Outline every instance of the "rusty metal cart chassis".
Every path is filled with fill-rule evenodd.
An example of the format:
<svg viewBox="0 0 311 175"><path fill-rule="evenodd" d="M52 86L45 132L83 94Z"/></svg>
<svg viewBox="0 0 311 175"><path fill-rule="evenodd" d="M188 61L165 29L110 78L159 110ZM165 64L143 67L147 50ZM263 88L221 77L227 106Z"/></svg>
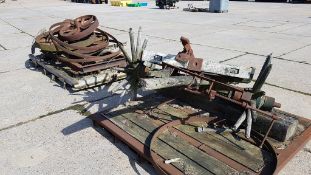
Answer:
<svg viewBox="0 0 311 175"><path fill-rule="evenodd" d="M50 62L40 58L40 56L29 55L31 63L33 63L37 67L41 67L45 75L50 74L52 80L56 80L56 78L63 83L64 89L68 85L74 90L79 90L92 87L97 86L125 78L125 73L117 71L113 68L117 67L121 67L125 65L124 59L112 61L97 66L100 66L100 70L82 74L82 75L72 73L71 69L66 65L61 66L53 64ZM95 68L93 66L91 69Z"/></svg>
<svg viewBox="0 0 311 175"><path fill-rule="evenodd" d="M267 139L262 149L258 147L263 136L253 131L251 139L247 140L241 132L233 134L225 129L226 120L211 115L206 111L194 108L179 100L159 94L148 96L134 102L130 102L125 106L114 109L110 111L96 113L90 116L96 126L102 127L111 133L117 138L122 141L144 158L153 164L159 174L234 174L238 173L247 174L275 174L281 170L285 165L307 142L310 138L311 134L310 120L300 117L298 119L301 125L306 128L302 131L297 132L296 136L289 141L285 142L279 142L270 138ZM208 129L204 132L197 132L195 128L204 126ZM164 160L173 160L171 164L166 164Z"/></svg>

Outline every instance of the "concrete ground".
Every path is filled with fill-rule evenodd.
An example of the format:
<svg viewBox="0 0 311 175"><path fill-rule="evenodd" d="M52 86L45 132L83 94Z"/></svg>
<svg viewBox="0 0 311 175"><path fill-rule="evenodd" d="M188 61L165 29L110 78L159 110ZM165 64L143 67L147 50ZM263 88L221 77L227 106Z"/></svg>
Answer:
<svg viewBox="0 0 311 175"><path fill-rule="evenodd" d="M230 2L229 13L222 14L182 12L182 8L192 2L180 2L176 4L181 8L170 10L158 10L152 1L147 8L122 8L105 5L78 4L59 0L23 0L9 1L0 5L0 122L0 174L140 174L156 174L148 163L138 163L136 155L123 144L119 143L114 144L111 136L104 132L100 133L93 128L91 122L81 111L85 109L92 113L120 104L120 96L109 96L108 87L97 88L85 91L73 92L63 89L55 82L50 82L49 78L38 71L31 68L27 60L34 37L43 29L47 29L52 24L67 18L72 18L91 13L99 18L101 28L116 36L120 41L128 41L127 29L132 26L136 31L139 26L143 26L143 31L149 39L148 50L175 54L182 49L178 38L182 35L190 38L196 56L237 65L254 66L259 69L267 54L273 53L273 70L264 87L268 95L274 96L282 105L283 110L311 119L311 8L310 4L263 3L245 2ZM311 174L311 141L307 146L294 157L280 173L284 175L303 174ZM193 2L194 6L201 7L208 7L208 2Z"/></svg>

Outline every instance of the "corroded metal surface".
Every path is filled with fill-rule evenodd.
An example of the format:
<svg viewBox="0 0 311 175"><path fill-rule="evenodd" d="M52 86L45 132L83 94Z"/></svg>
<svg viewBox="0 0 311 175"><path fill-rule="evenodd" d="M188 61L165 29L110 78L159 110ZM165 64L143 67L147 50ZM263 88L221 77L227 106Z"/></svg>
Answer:
<svg viewBox="0 0 311 175"><path fill-rule="evenodd" d="M190 70L197 71L201 71L202 67L203 59L199 58L195 58L193 51L191 47L189 39L185 38L186 37L181 37L180 39L182 43L184 48L182 52L179 52L176 56L176 60L185 64L187 64L187 68Z"/></svg>
<svg viewBox="0 0 311 175"><path fill-rule="evenodd" d="M108 33L98 28L99 23L96 17L92 15L85 15L72 20L71 19L67 19L61 22L51 25L48 31L41 34L36 37L32 51L34 54L34 50L37 46L45 56L45 58L53 62L61 62L68 65L76 74L83 74L113 67L126 67L126 61L120 49L121 43L114 37Z"/></svg>
<svg viewBox="0 0 311 175"><path fill-rule="evenodd" d="M199 94L206 97L211 100L213 100L216 98L220 98L227 101L240 106L246 110L237 121L232 130L237 130L245 119L247 118L248 122L246 134L247 137L250 137L250 134L252 122L252 118L255 118L255 111L269 117L272 119L269 128L268 128L264 138L263 137L262 143L258 146L262 147L274 123L274 121L278 119L278 116L270 112L272 108L276 107L280 107L280 103L273 102L268 110L260 108L266 102L261 99L275 99L273 98L264 96L264 93L254 92L253 89L241 88L236 86L230 85L224 83L211 78L186 69L180 68L163 62L164 68L168 67L174 69L175 71L185 73L191 76L193 76L194 80L199 79L199 83L203 80L209 82L209 87L204 89L199 89L198 85L189 84L185 89L190 92L195 94ZM220 87L228 92L224 93L226 94L218 92ZM252 103L256 103L256 100L260 104L252 105ZM217 91L215 87L217 87Z"/></svg>

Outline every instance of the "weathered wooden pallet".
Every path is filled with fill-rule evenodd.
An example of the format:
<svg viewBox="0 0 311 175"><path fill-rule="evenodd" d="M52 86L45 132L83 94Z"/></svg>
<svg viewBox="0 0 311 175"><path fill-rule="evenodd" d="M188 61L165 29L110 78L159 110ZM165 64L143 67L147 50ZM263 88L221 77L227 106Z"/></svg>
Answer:
<svg viewBox="0 0 311 175"><path fill-rule="evenodd" d="M238 134L236 135L226 131L220 132L216 128L211 128L206 132L200 133L195 130L197 126L207 125L201 122L190 125L180 125L169 128L160 135L154 144L150 145L151 138L154 132L161 126L173 120L184 118L194 115L205 117L213 117L206 115L205 111L191 107L184 103L176 100L157 95L153 95L148 97L144 97L141 101L131 102L125 106L114 109L112 111L100 112L89 117L98 125L103 127L128 145L138 153L149 161L153 161L150 159L149 146L160 162L159 165L163 170L169 174L234 174L238 173L253 174L272 174L279 171L285 164L301 147L310 137L311 129L309 127L297 137L293 139L292 143L284 143L269 139L272 149L265 147L261 149L256 145L254 140L250 141L244 140L243 136ZM164 160L174 159L179 157L179 161L169 164L165 164ZM286 147L282 150L275 150L283 144ZM310 121L304 120L303 122L308 122L310 126Z"/></svg>

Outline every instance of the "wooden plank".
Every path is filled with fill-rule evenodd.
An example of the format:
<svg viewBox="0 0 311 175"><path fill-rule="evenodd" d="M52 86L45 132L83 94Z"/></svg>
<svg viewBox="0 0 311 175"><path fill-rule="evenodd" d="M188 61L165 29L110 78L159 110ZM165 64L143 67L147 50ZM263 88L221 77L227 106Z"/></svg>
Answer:
<svg viewBox="0 0 311 175"><path fill-rule="evenodd" d="M193 170L193 173L199 175L204 174L208 175L211 174L210 172L179 152L177 151L167 144L160 140L158 140L152 148L152 150L159 154L159 155L165 159L170 159L175 158L177 157L184 161L176 162L172 163L176 168L183 172L186 172L190 170L190 169ZM150 133L138 126L137 125L121 115L111 116L111 114L109 120L111 121L118 126L148 147L148 146L150 142Z"/></svg>
<svg viewBox="0 0 311 175"><path fill-rule="evenodd" d="M184 140L178 137L173 138L168 136L163 138L161 136L160 139L183 154L215 174L226 174L234 172L234 170L229 167L225 164L210 156L199 149L191 145L191 144ZM143 119L140 118L137 114L133 113L127 113L125 114L121 114L127 119L141 127L150 132L154 131L157 128L162 125L158 120L155 120L147 116ZM173 140L176 139L178 140Z"/></svg>
<svg viewBox="0 0 311 175"><path fill-rule="evenodd" d="M232 174L236 173L236 171L227 165L213 157L210 156L204 152L189 143L183 139L181 137L172 135L167 129L164 133L159 136L159 140L160 139L188 157L210 171L214 174L220 175L225 174Z"/></svg>
<svg viewBox="0 0 311 175"><path fill-rule="evenodd" d="M235 147L239 149L241 149L248 154L254 157L256 157L260 159L261 160L263 160L263 156L268 156L268 158L270 154L264 150L260 149L259 147L252 144L242 139L237 136L233 136L230 132L226 131L228 132L222 132L218 133L214 132L209 132L207 133L215 137L228 143L228 144L232 144Z"/></svg>
<svg viewBox="0 0 311 175"><path fill-rule="evenodd" d="M159 119L163 121L170 121L178 119L177 117L171 115L167 115L169 114L157 108L156 108L154 109L153 109L149 115L151 115L150 117L158 118Z"/></svg>
<svg viewBox="0 0 311 175"><path fill-rule="evenodd" d="M262 152L259 148L252 145L247 142L241 140L237 140L229 133L223 133L220 135L214 132L197 133L194 126L184 125L180 125L175 128L181 131L203 143L215 150L219 152L224 154L230 158L248 167L258 173L263 167L265 163L264 161L263 154L267 154Z"/></svg>
<svg viewBox="0 0 311 175"><path fill-rule="evenodd" d="M251 155L255 157L262 157L263 153L264 155L269 154L269 153L264 150L260 149L259 147L252 144L242 139L237 136L233 136L229 131L225 131L220 128L216 129L210 128L208 128L209 131L204 133L211 135L216 138L227 143L233 145L231 146L238 148L236 149L241 149ZM195 126L199 126L200 127L206 125L206 123L195 123L197 124L193 124L189 131L195 132Z"/></svg>
<svg viewBox="0 0 311 175"><path fill-rule="evenodd" d="M178 118L187 118L189 115L190 114L184 111L185 110L178 109L172 106L167 104L163 104L163 105L158 106L158 110L159 109L168 114L174 116Z"/></svg>
<svg viewBox="0 0 311 175"><path fill-rule="evenodd" d="M173 165L180 170L185 174L194 175L210 175L214 174L212 173L201 166L181 153L177 151L167 144L161 140L158 139L152 146L152 150L156 152L160 155L165 159L167 160L176 158L180 158L180 161L177 162L173 162L172 165Z"/></svg>
<svg viewBox="0 0 311 175"><path fill-rule="evenodd" d="M176 128L204 143L217 151L223 153L225 152L227 156L236 161L244 165L257 172L262 169L264 164L263 155L262 157L263 152L257 147L246 142L242 140L238 140L229 133L218 133L212 132L207 134L202 134L209 136L204 136L200 133L195 132L195 128L191 127L187 129L186 126L180 126ZM142 128L149 132L151 132L163 124L163 122L154 119L145 114L140 114L130 111L135 111L135 109L131 109L126 112L118 113L123 116L132 122L133 122ZM158 112L162 118L172 119L171 112L167 112L170 113L165 115L163 110L167 110L177 112L181 110L173 107L168 104L163 104L161 110L157 109L157 113Z"/></svg>

